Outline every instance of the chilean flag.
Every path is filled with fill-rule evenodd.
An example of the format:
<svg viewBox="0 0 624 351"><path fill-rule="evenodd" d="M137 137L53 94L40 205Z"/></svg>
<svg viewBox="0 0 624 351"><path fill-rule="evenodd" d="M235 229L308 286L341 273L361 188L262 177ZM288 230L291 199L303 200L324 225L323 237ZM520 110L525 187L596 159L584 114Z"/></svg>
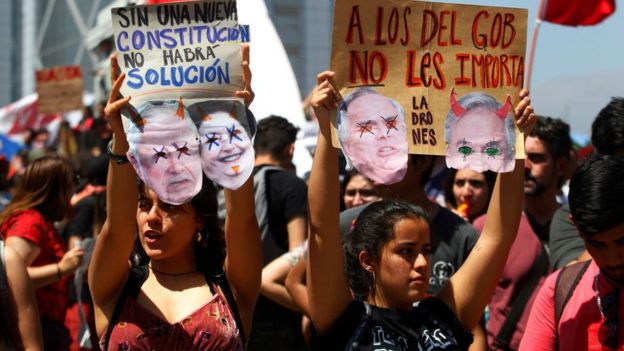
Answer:
<svg viewBox="0 0 624 351"><path fill-rule="evenodd" d="M601 22L609 16L615 11L615 0L543 0L545 3L542 8L540 18L545 21L563 25L574 26L584 25L584 26L597 24Z"/></svg>

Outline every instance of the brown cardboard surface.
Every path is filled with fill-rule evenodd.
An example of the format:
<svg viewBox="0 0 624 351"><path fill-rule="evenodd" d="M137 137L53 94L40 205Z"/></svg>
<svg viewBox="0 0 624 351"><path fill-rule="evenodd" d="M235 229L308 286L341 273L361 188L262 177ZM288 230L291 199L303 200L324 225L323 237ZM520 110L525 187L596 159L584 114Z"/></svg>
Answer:
<svg viewBox="0 0 624 351"><path fill-rule="evenodd" d="M336 72L335 80L344 97L360 86L372 86L382 94L398 101L405 111L409 152L419 154L445 155L444 121L450 106L450 95L453 88L458 97L468 93L480 91L492 96L502 104L510 93L515 104L524 79L527 21L528 10L524 9L440 3L406 0L336 0L334 12L331 70ZM522 133L516 132L516 157L523 157L524 153ZM334 146L339 146L334 129Z"/></svg>

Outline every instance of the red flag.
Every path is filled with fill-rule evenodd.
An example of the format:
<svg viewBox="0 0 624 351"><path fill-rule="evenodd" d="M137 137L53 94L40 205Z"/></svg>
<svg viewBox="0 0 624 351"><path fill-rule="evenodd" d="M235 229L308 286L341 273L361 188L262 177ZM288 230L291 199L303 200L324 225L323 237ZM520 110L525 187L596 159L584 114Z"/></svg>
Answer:
<svg viewBox="0 0 624 351"><path fill-rule="evenodd" d="M559 24L572 26L585 25L593 25L601 22L615 11L615 0L544 0L546 3L542 18L543 20Z"/></svg>

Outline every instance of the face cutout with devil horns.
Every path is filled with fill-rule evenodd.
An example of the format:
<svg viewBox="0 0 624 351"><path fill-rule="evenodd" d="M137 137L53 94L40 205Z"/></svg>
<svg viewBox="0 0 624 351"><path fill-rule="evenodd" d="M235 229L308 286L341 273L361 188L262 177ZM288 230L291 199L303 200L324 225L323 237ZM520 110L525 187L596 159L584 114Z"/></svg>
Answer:
<svg viewBox="0 0 624 351"><path fill-rule="evenodd" d="M511 102L509 96L503 104L499 104L493 97L481 92L467 94L456 100L454 89L450 96L450 107L445 123L445 138L447 145L446 165L458 169L470 169L480 173L489 170L496 172L509 172L514 169L515 161L515 132Z"/></svg>

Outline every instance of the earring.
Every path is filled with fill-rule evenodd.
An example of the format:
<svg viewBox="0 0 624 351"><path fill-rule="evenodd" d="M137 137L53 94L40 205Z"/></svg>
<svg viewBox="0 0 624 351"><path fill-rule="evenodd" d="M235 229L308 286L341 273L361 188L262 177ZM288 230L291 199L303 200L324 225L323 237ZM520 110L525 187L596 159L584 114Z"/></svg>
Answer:
<svg viewBox="0 0 624 351"><path fill-rule="evenodd" d="M375 273L373 270L370 275L371 275L371 277L369 289L369 293L372 294L374 293L375 279L376 281Z"/></svg>

